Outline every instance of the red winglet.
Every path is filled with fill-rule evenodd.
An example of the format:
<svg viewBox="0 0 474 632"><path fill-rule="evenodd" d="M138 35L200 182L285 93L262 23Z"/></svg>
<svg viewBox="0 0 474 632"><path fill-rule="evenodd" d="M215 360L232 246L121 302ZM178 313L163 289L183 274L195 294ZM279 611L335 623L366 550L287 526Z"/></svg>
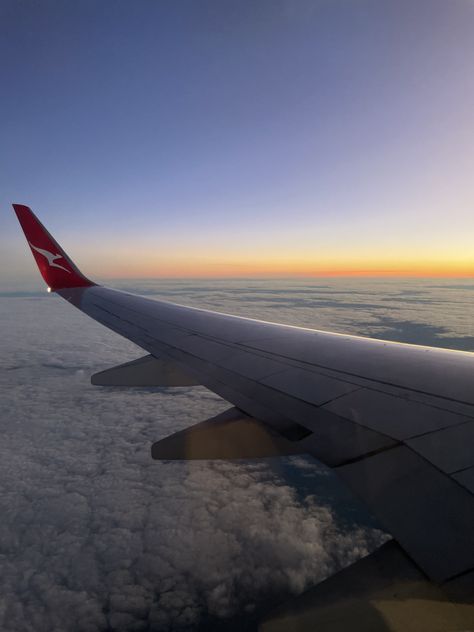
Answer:
<svg viewBox="0 0 474 632"><path fill-rule="evenodd" d="M96 285L81 273L72 261L36 217L29 207L17 204L12 204L42 276L50 289L54 291L65 288L86 287Z"/></svg>

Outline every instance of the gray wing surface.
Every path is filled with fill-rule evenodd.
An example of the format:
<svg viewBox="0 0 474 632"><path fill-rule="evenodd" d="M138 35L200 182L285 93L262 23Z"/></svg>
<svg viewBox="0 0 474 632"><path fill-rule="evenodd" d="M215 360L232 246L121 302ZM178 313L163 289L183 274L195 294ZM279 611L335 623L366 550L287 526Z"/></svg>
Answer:
<svg viewBox="0 0 474 632"><path fill-rule="evenodd" d="M93 383L105 385L179 385L202 384L232 404L232 410L153 445L152 454L157 458L227 458L309 453L330 467L367 505L417 566L433 581L443 583L474 577L474 354L395 343L274 324L157 301L98 286L84 276L26 205L13 205L47 286L87 314L147 351L148 356L93 376Z"/></svg>
<svg viewBox="0 0 474 632"><path fill-rule="evenodd" d="M472 483L474 468L474 354L414 346L304 329L247 319L153 300L101 287L95 287L59 290L60 294L94 319L129 339L157 358L164 358L228 401L249 417L264 423L270 431L279 435L278 453L309 453L331 467L368 506L421 569L433 580L442 582L471 570L474 566L474 487ZM176 458L183 458L183 452L178 450ZM168 450L164 458L174 458Z"/></svg>

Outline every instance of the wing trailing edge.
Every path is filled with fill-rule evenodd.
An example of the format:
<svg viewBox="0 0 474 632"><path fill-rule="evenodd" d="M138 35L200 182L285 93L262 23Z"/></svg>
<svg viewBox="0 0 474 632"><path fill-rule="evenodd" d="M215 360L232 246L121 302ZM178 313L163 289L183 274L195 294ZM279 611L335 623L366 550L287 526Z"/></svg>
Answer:
<svg viewBox="0 0 474 632"><path fill-rule="evenodd" d="M283 603L265 617L258 628L259 632L285 632L289 630L312 630L365 632L369 630L389 632L406 632L413 629L419 632L466 631L474 629L474 598L468 576L464 576L440 586L431 582L411 560L396 541L390 540L367 556L346 567L305 592ZM471 573L470 583L474 580Z"/></svg>

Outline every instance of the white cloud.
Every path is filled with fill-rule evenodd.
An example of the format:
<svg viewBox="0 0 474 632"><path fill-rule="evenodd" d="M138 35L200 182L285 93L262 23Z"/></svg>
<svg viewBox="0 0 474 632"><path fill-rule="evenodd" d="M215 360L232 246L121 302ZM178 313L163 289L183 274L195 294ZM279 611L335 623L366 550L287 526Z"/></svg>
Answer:
<svg viewBox="0 0 474 632"><path fill-rule="evenodd" d="M0 299L0 317L4 334L0 364L0 419L2 438L0 449L1 510L0 535L0 628L6 632L76 631L193 629L204 618L224 618L252 612L260 598L299 592L372 549L386 536L366 525L343 529L337 509L329 510L326 499L310 492L311 480L328 479L328 472L311 460L300 457L283 461L168 463L152 461L149 452L151 442L222 411L229 405L202 387L159 390L103 390L88 383L92 372L140 355L139 349L93 322L54 296L42 299ZM293 482L298 478L307 482L303 491Z"/></svg>

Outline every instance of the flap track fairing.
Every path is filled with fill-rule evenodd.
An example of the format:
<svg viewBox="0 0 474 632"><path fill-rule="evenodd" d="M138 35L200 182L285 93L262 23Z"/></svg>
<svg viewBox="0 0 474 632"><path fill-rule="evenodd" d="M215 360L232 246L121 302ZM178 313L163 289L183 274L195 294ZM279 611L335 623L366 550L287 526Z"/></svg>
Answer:
<svg viewBox="0 0 474 632"><path fill-rule="evenodd" d="M173 460L226 459L248 459L292 455L304 452L298 442L293 442L280 435L271 427L247 415L237 408L232 408L217 416L167 437L153 444L151 452L154 459Z"/></svg>
<svg viewBox="0 0 474 632"><path fill-rule="evenodd" d="M157 358L151 355L146 356L105 370L92 375L91 380L92 385L105 386L142 387L158 387L189 386L198 385L199 382L182 370L180 366L173 361L161 358Z"/></svg>

